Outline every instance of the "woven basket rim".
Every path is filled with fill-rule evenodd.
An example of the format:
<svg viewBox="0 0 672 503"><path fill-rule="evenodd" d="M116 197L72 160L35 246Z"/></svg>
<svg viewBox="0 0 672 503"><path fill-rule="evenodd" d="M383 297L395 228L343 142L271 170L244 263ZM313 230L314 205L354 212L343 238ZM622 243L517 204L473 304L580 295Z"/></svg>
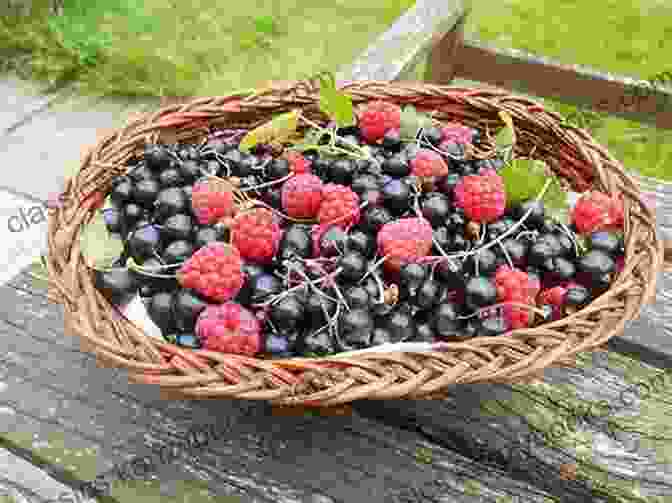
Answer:
<svg viewBox="0 0 672 503"><path fill-rule="evenodd" d="M436 110L436 118L444 122L451 120L487 128L502 127L496 112L504 109L513 117L519 137L518 151L540 154L562 178L570 181L579 192L589 188L624 197L626 255L624 268L606 293L570 316L530 328L515 330L498 337L479 337L447 345L446 351L429 353L372 353L354 357L300 358L268 360L181 348L148 336L130 322L115 315L115 311L94 287L92 276L80 252L78 238L81 229L101 205L113 177L126 171L122 165L148 141L176 142L204 138L209 126L254 127L280 112L298 108L316 121L326 122L317 107L318 88L310 81L294 81L250 95L239 94L195 99L129 120L127 125L106 135L84 155L78 174L67 183L63 200L75 202L50 212L46 263L50 280L50 295L64 306L66 331L79 335L83 349L95 353L100 365L127 368L130 381L157 384L168 398L229 398L265 400L278 404L337 405L360 399L441 398L450 385L461 383L518 382L538 378L548 366L573 365L576 353L600 347L622 330L655 295L656 277L663 264L663 242L657 234L653 212L643 201L638 186L615 159L585 131L561 125L562 117L530 99L500 91L426 84L371 81L349 82L343 87L356 105L377 99L413 105L420 110Z"/></svg>

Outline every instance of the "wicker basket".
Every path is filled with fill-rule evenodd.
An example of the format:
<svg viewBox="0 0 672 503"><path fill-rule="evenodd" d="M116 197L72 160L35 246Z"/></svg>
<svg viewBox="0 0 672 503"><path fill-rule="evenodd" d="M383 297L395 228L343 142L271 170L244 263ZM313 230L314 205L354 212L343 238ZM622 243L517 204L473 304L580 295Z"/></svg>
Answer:
<svg viewBox="0 0 672 503"><path fill-rule="evenodd" d="M326 119L317 108L317 90L311 82L288 83L253 95L236 95L197 99L183 105L168 106L155 113L132 121L124 128L105 137L85 155L78 175L68 182L64 196L68 203L49 217L49 270L52 297L64 305L66 331L80 336L83 349L96 354L100 365L127 368L132 382L158 384L168 398L231 398L269 401L278 405L329 406L343 404L359 399L430 399L444 397L448 386L459 383L518 382L539 378L547 366L572 366L575 353L595 349L620 333L655 293L657 272L662 268L664 257L662 240L656 233L654 213L643 202L637 184L625 174L621 164L582 130L560 126L561 117L526 99L508 93L430 85L370 81L347 83L341 88L351 95L355 105L377 98L415 107L421 111L435 111L438 120L456 120L472 126L487 127L492 131L503 126L497 112L505 109L514 119L518 135L517 153L547 160L555 172L580 192L592 186L607 193L623 193L625 202L626 265L608 292L574 315L532 328L515 330L505 336L476 338L460 343L452 343L446 352L422 353L370 353L348 358L263 360L202 350L187 350L147 336L133 324L113 315L113 309L93 285L93 277L79 251L78 238L83 226L101 205L114 176L124 173L123 164L148 141L199 141L208 133L207 126L255 127L278 113L300 107L308 118L324 123Z"/></svg>

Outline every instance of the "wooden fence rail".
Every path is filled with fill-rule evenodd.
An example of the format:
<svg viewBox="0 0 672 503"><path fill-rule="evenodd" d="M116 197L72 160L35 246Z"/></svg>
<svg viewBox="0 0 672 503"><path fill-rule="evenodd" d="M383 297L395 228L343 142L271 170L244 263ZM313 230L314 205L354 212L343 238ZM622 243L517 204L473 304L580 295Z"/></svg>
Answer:
<svg viewBox="0 0 672 503"><path fill-rule="evenodd" d="M464 39L464 24L471 10L469 2L458 0L436 2L429 0L420 0L386 32L350 67L341 74L353 80L368 78L378 80L405 80L413 71L416 65L427 55L428 66L423 80L438 84L449 84L456 78L478 81L498 87L593 109L626 119L652 124L659 128L672 129L672 71L662 71L645 81L630 77L616 75L577 65L562 64L547 58L529 54L519 50L497 48L479 41Z"/></svg>

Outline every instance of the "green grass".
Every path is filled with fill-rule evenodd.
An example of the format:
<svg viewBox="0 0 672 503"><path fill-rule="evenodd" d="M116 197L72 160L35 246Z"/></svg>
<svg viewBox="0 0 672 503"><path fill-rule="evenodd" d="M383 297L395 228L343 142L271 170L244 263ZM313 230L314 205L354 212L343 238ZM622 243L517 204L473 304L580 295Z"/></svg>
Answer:
<svg viewBox="0 0 672 503"><path fill-rule="evenodd" d="M75 77L82 92L109 95L148 95L152 96L219 95L235 89L253 87L267 81L298 78L324 70L334 70L352 60L376 36L384 31L404 10L413 5L413 0L376 0L315 2L311 0L224 2L216 0L195 0L188 2L173 0L121 0L92 3L84 0L67 0L63 18L55 18L37 9L29 19L0 21L0 49L13 54L26 54L30 57L18 60L36 76L55 84Z"/></svg>
<svg viewBox="0 0 672 503"><path fill-rule="evenodd" d="M598 2L585 2L578 0L510 0L503 2L490 2L476 1L466 29L467 33L502 47L511 47L550 57L567 64L581 64L603 71L626 75L648 80L671 69L669 54L672 49L672 27L669 22L672 17L672 4L658 0L639 0L635 3L624 0L602 0ZM597 140L629 169L635 169L646 175L672 180L672 132L644 126L638 123L598 114L592 131ZM544 100L563 115L575 114L577 108Z"/></svg>

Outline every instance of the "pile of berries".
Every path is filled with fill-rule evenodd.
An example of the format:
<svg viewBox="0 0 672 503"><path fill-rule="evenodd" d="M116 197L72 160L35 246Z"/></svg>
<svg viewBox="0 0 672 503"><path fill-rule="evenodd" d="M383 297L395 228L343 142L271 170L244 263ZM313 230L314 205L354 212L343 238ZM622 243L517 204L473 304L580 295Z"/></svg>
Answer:
<svg viewBox="0 0 672 503"><path fill-rule="evenodd" d="M482 136L480 131L455 123L422 128L414 141L400 139L400 107L375 101L359 114L358 125L335 130L339 143L368 147L369 156L332 155L317 150L301 152L258 145L248 152L239 150L241 131L226 130L199 146L148 144L142 154L128 161L128 172L114 180L110 195L111 207L103 210L108 231L122 238L125 250L114 269L96 272L96 287L113 303L122 304L138 293L145 300L148 314L168 340L181 346L264 357L319 356L372 347L383 343L453 341L478 336L495 336L569 315L608 289L623 263L623 201L597 192L584 193L572 210L570 226L549 218L543 203L535 199L516 205L508 204L501 172L503 158L475 159L469 155ZM128 257L137 265L126 267Z"/></svg>

